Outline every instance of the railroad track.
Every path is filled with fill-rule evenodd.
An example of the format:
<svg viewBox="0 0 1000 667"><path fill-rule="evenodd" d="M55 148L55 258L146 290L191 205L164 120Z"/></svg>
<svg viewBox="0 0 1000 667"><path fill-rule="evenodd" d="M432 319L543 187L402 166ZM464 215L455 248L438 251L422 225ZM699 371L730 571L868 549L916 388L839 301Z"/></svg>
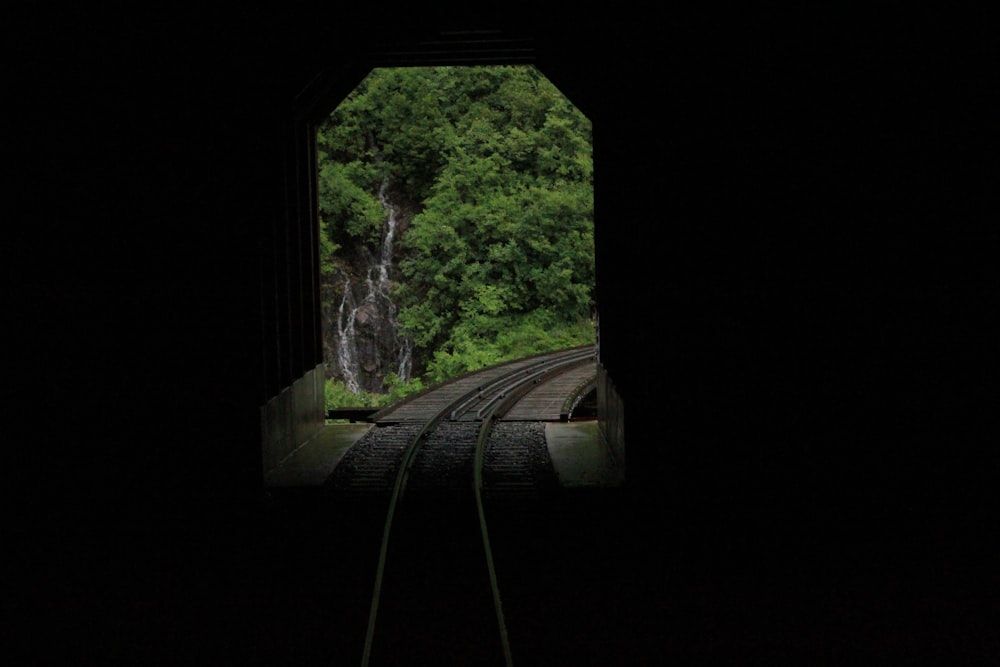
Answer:
<svg viewBox="0 0 1000 667"><path fill-rule="evenodd" d="M440 411L448 410L447 419L451 421L481 421L490 407L508 398L505 410L499 412L498 417L503 418L508 410L513 414L515 406L520 409L537 407L531 402L544 393L542 400L559 397L559 403L555 413L557 419L568 388L593 375L593 363L596 356L592 345L529 357L494 366L461 376L413 395L372 415L368 420L378 425L423 422ZM533 418L543 420L551 418L550 414L535 414ZM537 393L529 390L545 388L545 392Z"/></svg>
<svg viewBox="0 0 1000 667"><path fill-rule="evenodd" d="M493 557L485 503L490 499L526 497L538 492L538 482L523 473L543 469L529 460L540 444L528 431L508 439L516 445L488 452L489 499L484 500L484 470L491 432L509 414L503 429L517 428L515 422L538 419L539 414L558 419L566 414L568 396L586 390L594 371L595 351L590 345L523 359L466 375L413 396L370 417L377 436L362 438L338 466L330 482L345 497L381 499L386 508L361 663L365 667L371 665L444 664L513 665L513 659Z"/></svg>

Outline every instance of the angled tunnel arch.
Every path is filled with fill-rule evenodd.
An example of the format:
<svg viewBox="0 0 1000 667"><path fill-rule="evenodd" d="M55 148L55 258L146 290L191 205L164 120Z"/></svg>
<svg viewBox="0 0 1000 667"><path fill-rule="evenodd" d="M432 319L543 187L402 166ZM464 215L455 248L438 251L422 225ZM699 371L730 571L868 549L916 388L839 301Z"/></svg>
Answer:
<svg viewBox="0 0 1000 667"><path fill-rule="evenodd" d="M272 251L263 258L262 277L266 400L261 409L263 470L265 475L290 453L316 434L324 424L324 355L323 351L318 256L318 225L315 135L317 126L376 68L395 67L507 65L533 65L592 121L591 95L598 94L579 82L579 65L560 43L540 48L534 36L502 28L429 30L424 38L386 39L355 52L361 54L334 68L322 69L298 93L283 127L286 146L284 162L286 189L285 216L274 221L267 243ZM624 462L624 438L621 401L606 369L600 362L596 409L601 432L619 461ZM599 219L595 209L595 237Z"/></svg>

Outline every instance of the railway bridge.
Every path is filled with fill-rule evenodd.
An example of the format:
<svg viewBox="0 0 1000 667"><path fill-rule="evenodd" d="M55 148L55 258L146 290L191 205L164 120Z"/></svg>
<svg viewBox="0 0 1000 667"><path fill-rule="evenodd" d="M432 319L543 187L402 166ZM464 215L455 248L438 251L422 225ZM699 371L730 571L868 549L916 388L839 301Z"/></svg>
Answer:
<svg viewBox="0 0 1000 667"><path fill-rule="evenodd" d="M370 449L377 450L379 440L391 442L393 429L387 427L403 424L419 426L425 424L444 408L449 408L448 420L522 422L538 424L547 450L542 458L550 459L561 485L570 487L619 485L624 479L624 465L604 439L598 427L595 405L597 372L596 350L584 347L567 351L571 355L568 362L545 375L540 366L549 355L528 358L469 373L382 409L336 409L327 412L328 424L287 456L266 475L265 483L271 494L300 493L326 485L346 454L354 447L351 458L361 456L356 444L361 438ZM388 468L394 465L392 453L369 455L370 462L380 462ZM501 415L487 416L487 411L499 405L504 398L508 400ZM449 406L457 397L461 398L462 405Z"/></svg>

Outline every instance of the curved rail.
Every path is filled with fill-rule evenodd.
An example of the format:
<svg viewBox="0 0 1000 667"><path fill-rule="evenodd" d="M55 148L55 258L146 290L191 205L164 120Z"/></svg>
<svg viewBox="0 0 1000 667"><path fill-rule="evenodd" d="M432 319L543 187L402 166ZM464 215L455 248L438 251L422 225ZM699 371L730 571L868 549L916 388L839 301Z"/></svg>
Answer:
<svg viewBox="0 0 1000 667"><path fill-rule="evenodd" d="M442 422L459 420L475 411L475 418L481 421L474 454L472 487L474 492L480 531L505 663L509 667L513 664L493 559L482 496L482 468L485 446L494 421L505 413L522 396L545 379L592 360L596 352L590 347L567 350L535 357L525 361L499 365L488 372L485 382L473 381L470 387L463 387L461 382L450 383L461 390L436 394L447 398L439 403L407 446L395 478L382 535L361 665L367 667L370 661L383 586L389 543L396 511L403 498L409 477L421 445ZM426 400L431 394L424 392L423 396Z"/></svg>
<svg viewBox="0 0 1000 667"><path fill-rule="evenodd" d="M456 420L468 415L472 406L480 404L484 397L493 396L502 383L509 382L521 374L526 376L535 372L556 360L564 360L568 358L592 359L596 353L593 345L578 347L507 362L462 375L426 389L384 408L369 417L370 422L383 425L404 422L424 422L429 415L457 402L452 408L454 415L449 415L449 420Z"/></svg>

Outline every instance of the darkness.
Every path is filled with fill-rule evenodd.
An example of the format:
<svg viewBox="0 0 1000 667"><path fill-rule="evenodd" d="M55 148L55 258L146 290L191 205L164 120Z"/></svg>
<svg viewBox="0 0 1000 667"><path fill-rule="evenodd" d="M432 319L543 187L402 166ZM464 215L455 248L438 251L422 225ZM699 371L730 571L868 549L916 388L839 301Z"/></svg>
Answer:
<svg viewBox="0 0 1000 667"><path fill-rule="evenodd" d="M26 645L38 664L97 661L103 664L304 664L323 644L322 587L343 585L321 560L336 538L316 536L327 507L271 504L261 486L260 406L317 362L308 268L295 253L303 177L294 171L302 115L329 111L380 55L452 29L493 29L531 44L536 64L594 122L595 224L602 360L626 407L627 483L623 493L593 509L594 525L617 527L596 561L622 589L580 606L605 610L610 648L626 664L858 664L990 664L1000 653L997 553L998 277L998 40L988 13L874 7L858 13L769 3L760 8L666 9L655 17L616 9L551 17L517 4L498 10L410 6L404 13L303 2L200 8L106 2L100 9L15 0L5 10L5 249L8 370L5 395L8 580L6 642ZM298 568L302 581L276 574L279 564Z"/></svg>

